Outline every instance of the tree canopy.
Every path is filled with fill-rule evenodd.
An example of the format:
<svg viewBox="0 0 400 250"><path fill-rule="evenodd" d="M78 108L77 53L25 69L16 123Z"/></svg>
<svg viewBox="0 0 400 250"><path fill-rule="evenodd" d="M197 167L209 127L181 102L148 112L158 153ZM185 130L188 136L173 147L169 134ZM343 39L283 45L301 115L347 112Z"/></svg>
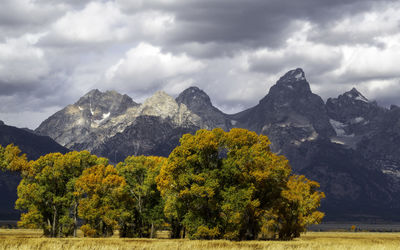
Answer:
<svg viewBox="0 0 400 250"><path fill-rule="evenodd" d="M18 226L28 228L41 228L46 236L53 237L76 236L79 219L84 224L80 227L85 236L92 237L110 236L118 229L121 237L153 237L158 227L169 225L173 239L187 236L192 239L217 239L244 240L277 238L287 240L298 237L309 225L319 223L325 214L317 210L325 194L318 190L319 184L301 175L294 175L287 159L271 151L269 138L244 129L235 128L227 132L220 129L197 131L195 135L187 134L182 136L180 143L171 153L168 158L151 156L130 156L115 166L109 164L108 159L98 157L87 152L51 153L29 162L24 154L15 146L0 147L0 169L20 172L22 179L18 187L18 199L15 207L23 211Z"/></svg>
<svg viewBox="0 0 400 250"><path fill-rule="evenodd" d="M22 172L22 179L18 187L18 199L16 202L16 208L26 211L22 215L18 225L22 227L35 228L42 228L45 235L53 237L66 236L76 234L77 224L77 216L76 212L78 201L74 194L75 183L77 178L81 176L83 170L96 164L102 160L86 151L81 152L71 152L64 155L60 153L51 153L41 157L35 161L31 161L27 163Z"/></svg>
<svg viewBox="0 0 400 250"><path fill-rule="evenodd" d="M120 175L125 178L127 184L125 189L126 195L122 205L120 234L126 236L153 237L156 228L161 225L164 220L162 199L159 191L158 191L155 179L166 159L162 157L148 156L131 156L126 158L124 162L119 163L116 167L117 170Z"/></svg>
<svg viewBox="0 0 400 250"><path fill-rule="evenodd" d="M316 211L323 194L315 189L315 182L305 181L301 178L291 174L291 169L286 158L272 153L269 146L270 142L267 137L244 129L233 129L229 132L225 132L221 129L215 129L211 131L201 129L194 135L185 135L180 139L180 144L170 155L167 162L162 168L157 180L158 186L166 202L164 210L168 218L176 224L174 236L179 236L181 230L186 231L192 239L205 239L224 238L233 240L256 239L263 229L273 230L274 237L287 238L298 236L297 231L304 231L306 226L319 221L323 217L322 213ZM284 210L289 204L298 208L297 214L298 220L283 220L287 214L293 212L290 208ZM313 196L313 204L307 201L309 195ZM280 232L287 228L292 234ZM290 227L287 223L293 223L297 225ZM304 192L293 193L300 189ZM274 227L266 227L272 223Z"/></svg>

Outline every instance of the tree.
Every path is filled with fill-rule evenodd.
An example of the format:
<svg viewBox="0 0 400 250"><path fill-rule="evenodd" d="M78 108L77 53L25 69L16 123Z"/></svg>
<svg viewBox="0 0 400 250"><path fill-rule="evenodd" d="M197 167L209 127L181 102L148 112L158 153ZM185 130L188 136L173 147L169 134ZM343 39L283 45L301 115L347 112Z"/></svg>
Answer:
<svg viewBox="0 0 400 250"><path fill-rule="evenodd" d="M219 173L222 167L222 160L219 156L220 141L219 137L224 135L223 131L218 128L212 131L200 130L194 136L187 134L180 139L180 146L174 149L168 158L168 162L161 168L160 174L157 179L158 186L165 201L165 206L164 211L172 226L172 237L177 238L181 235L184 237L185 231L187 230L191 238L220 238L220 229L222 221L219 215L221 211L218 205L221 199L220 191L221 187Z"/></svg>
<svg viewBox="0 0 400 250"><path fill-rule="evenodd" d="M309 225L320 223L324 215L325 214L317 210L320 204L321 199L325 197L324 193L317 191L319 184L306 178L304 175L292 175L287 183L287 189L282 191L282 200L278 210L277 216L279 232L279 239L289 240L300 236L300 233L304 232Z"/></svg>
<svg viewBox="0 0 400 250"><path fill-rule="evenodd" d="M5 148L0 145L0 169L4 171L6 170L11 171L15 171L19 172L25 169L27 165L27 158L25 154L21 154L21 150L16 146L13 145L13 144L9 144Z"/></svg>
<svg viewBox="0 0 400 250"><path fill-rule="evenodd" d="M154 237L155 227L159 226L163 221L163 205L160 193L157 189L155 178L159 174L161 166L166 159L162 157L146 156L131 156L126 158L124 162L119 163L116 167L119 174L125 178L127 184L126 187L127 199L122 206L121 217L120 235L123 237L130 237L134 236L145 237Z"/></svg>
<svg viewBox="0 0 400 250"><path fill-rule="evenodd" d="M35 161L30 161L21 173L22 179L18 187L18 199L16 202L16 208L21 210L28 211L21 215L21 219L18 223L19 226L29 228L42 228L46 236L54 237L67 236L72 234L76 236L77 224L77 210L78 202L74 194L74 183L81 174L83 170L96 164L102 160L86 151L80 152L71 152L64 155L57 153L52 153L41 157Z"/></svg>
<svg viewBox="0 0 400 250"><path fill-rule="evenodd" d="M163 166L157 179L157 183L165 202L164 212L173 225L173 236L177 237L187 231L190 238L200 238L204 239L223 238L234 240L253 239L257 238L260 232L276 217L282 218L277 211L282 211L282 216L294 211L291 210L278 210L282 201L297 203L300 212L308 206L307 211L316 212L319 202L310 203L306 202L300 202L290 195L302 182L296 182L302 178L291 175L291 169L286 158L272 153L269 146L270 142L267 137L244 129L234 129L226 133L221 129L215 129L211 131L203 130L197 131L195 135L185 135L180 139L180 144L170 155L167 162ZM301 223L300 228L309 223L319 222L308 217L309 213L303 213L303 218L308 223ZM285 221L279 220L273 220L279 224L278 229L284 230ZM315 194L314 189L310 188L309 193ZM315 182L307 183L315 188ZM295 228L291 227L288 231L292 232ZM314 213L315 217L322 214Z"/></svg>
<svg viewBox="0 0 400 250"><path fill-rule="evenodd" d="M119 201L124 199L124 191L126 184L124 178L120 176L112 165L102 165L96 165L83 171L82 175L76 180L75 187L75 194L79 199L78 212L79 216L85 220L85 224L81 228L85 236L93 237L97 237L101 236L105 237L113 235L113 231L118 228L118 219L120 215Z"/></svg>

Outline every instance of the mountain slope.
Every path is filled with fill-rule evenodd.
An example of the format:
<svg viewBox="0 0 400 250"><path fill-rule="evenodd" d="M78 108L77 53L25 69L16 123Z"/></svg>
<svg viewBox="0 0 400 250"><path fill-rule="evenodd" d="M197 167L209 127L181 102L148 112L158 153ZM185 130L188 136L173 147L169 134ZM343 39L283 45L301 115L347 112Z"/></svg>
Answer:
<svg viewBox="0 0 400 250"><path fill-rule="evenodd" d="M63 147L47 136L40 136L27 131L27 130L5 125L3 122L0 122L0 144L4 147L9 144L13 144L19 147L23 153L26 153L29 160L33 160L38 158L43 155L53 152L59 152L64 153L69 152L67 148ZM21 178L16 173L0 172L0 188L2 191L0 194L0 220L19 219L19 211L14 209L15 202L17 198L16 190Z"/></svg>

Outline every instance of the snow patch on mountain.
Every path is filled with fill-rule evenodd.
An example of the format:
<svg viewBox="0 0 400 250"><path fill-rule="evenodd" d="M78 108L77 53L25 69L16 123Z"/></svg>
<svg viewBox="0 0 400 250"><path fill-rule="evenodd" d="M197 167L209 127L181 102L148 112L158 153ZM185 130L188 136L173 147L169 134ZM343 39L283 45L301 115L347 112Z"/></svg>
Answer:
<svg viewBox="0 0 400 250"><path fill-rule="evenodd" d="M341 122L331 119L329 119L330 124L331 124L335 131L338 137L339 136L345 136L346 134L345 130L344 130L347 126L347 125Z"/></svg>

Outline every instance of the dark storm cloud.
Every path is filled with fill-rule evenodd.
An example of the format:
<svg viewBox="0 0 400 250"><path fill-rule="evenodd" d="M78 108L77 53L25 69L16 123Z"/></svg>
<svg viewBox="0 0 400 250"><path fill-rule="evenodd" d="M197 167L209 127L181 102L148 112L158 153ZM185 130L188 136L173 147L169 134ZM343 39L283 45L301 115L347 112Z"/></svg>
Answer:
<svg viewBox="0 0 400 250"><path fill-rule="evenodd" d="M286 0L253 1L243 0L223 0L219 1L209 0L198 1L188 0L168 3L153 1L149 1L145 6L169 12L174 13L176 24L171 30L166 38L166 45L174 47L178 44L193 43L198 43L207 45L211 43L224 44L241 43L240 49L254 49L258 47L267 47L276 48L284 46L286 40L299 26L298 21L307 21L314 25L317 32L327 30L336 22L342 18L367 11L395 1L394 0L378 1L359 0L354 1L342 0L304 0L300 1ZM219 54L230 54L223 49L219 47ZM192 54L189 46L185 51L196 56L196 51ZM238 48L228 45L226 50ZM216 56L214 51L210 56ZM314 39L323 39L319 36Z"/></svg>

